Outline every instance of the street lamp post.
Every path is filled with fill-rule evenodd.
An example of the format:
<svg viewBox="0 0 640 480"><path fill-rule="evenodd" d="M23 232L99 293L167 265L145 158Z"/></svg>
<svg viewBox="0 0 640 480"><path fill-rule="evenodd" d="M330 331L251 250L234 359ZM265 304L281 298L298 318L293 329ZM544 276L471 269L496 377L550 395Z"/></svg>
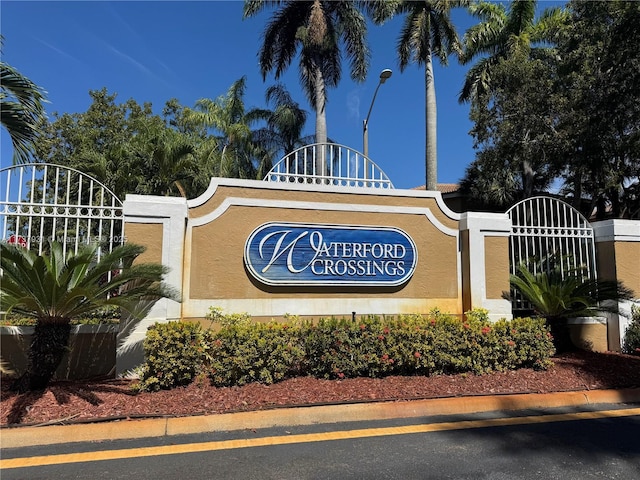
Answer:
<svg viewBox="0 0 640 480"><path fill-rule="evenodd" d="M384 69L380 74L380 78L372 99L368 113L364 121L363 126L363 150L364 156L368 158L368 125L369 119L375 100L378 90L383 83L392 76L392 70L388 69Z"/></svg>

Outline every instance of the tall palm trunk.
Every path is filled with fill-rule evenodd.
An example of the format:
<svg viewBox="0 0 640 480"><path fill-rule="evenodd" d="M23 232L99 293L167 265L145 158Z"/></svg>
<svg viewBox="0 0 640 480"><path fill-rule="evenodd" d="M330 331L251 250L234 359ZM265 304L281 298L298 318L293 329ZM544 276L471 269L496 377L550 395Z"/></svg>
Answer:
<svg viewBox="0 0 640 480"><path fill-rule="evenodd" d="M65 353L67 352L71 329L69 322L63 323L47 323L37 320L30 346L26 371L22 375L11 387L21 393L28 391L45 389L53 377L62 360Z"/></svg>
<svg viewBox="0 0 640 480"><path fill-rule="evenodd" d="M426 171L426 190L433 191L437 190L437 114L435 86L431 56L428 56L425 63L425 71L426 107L425 111L426 137L425 153Z"/></svg>
<svg viewBox="0 0 640 480"><path fill-rule="evenodd" d="M314 74L315 80L315 101L316 123L316 144L327 144L327 133L326 112L325 108L326 104L325 83L322 72L319 66L316 66ZM319 152L316 152L315 169L316 174L325 175L326 156L325 147L321 147Z"/></svg>

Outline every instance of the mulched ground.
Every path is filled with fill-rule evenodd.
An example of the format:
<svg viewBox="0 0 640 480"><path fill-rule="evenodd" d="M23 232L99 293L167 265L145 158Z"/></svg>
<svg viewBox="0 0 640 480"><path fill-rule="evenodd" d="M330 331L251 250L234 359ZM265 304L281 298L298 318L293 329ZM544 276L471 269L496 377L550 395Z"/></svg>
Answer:
<svg viewBox="0 0 640 480"><path fill-rule="evenodd" d="M622 388L640 388L640 357L611 353L572 352L554 357L555 365L546 371L535 371L530 369L482 375L448 375L429 377L388 377L380 379L361 378L338 380L321 380L307 377L290 379L274 385L251 384L246 386L218 388L210 386L205 379L182 388L152 393L133 393L130 380L118 380L75 382L54 382L46 391L20 394L10 391L10 379L2 377L0 411L0 423L3 427L15 425L58 424L159 416L178 416L258 410L292 406L449 397L472 395L485 395L527 393L543 393L565 391Z"/></svg>

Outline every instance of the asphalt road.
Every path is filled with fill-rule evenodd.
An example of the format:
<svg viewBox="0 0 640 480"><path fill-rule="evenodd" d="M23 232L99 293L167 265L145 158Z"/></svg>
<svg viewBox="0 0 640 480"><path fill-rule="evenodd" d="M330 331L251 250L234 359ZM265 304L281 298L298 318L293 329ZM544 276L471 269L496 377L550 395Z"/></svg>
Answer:
<svg viewBox="0 0 640 480"><path fill-rule="evenodd" d="M358 422L193 435L124 441L86 443L7 449L2 452L1 480L20 479L223 479L466 479L640 479L640 407L599 406L597 411L587 409L483 414L374 422Z"/></svg>

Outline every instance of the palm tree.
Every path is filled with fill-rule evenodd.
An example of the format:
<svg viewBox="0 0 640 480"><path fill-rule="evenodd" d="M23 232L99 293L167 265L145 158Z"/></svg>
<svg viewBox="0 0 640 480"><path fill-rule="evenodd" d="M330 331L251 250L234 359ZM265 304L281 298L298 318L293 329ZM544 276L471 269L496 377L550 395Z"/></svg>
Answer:
<svg viewBox="0 0 640 480"><path fill-rule="evenodd" d="M32 153L32 145L38 134L38 125L45 117L43 106L45 92L33 82L5 62L0 62L0 120L10 136L14 150L13 163L27 163Z"/></svg>
<svg viewBox="0 0 640 480"><path fill-rule="evenodd" d="M488 2L482 1L468 6L469 13L482 21L465 32L463 40L463 53L459 59L464 66L479 57L478 61L468 72L459 99L459 103L470 102L478 102L491 92L492 82L492 71L501 60L520 56L524 61L531 56L542 57L551 54L549 44L559 33L567 18L567 12L559 8L546 9L539 18L535 19L537 0L519 0L511 2L508 9L501 3Z"/></svg>
<svg viewBox="0 0 640 480"><path fill-rule="evenodd" d="M296 54L299 50L299 72L303 89L316 115L315 142L320 143L327 143L326 105L328 88L337 86L341 77L342 47L349 61L351 78L356 81L364 81L368 70L369 50L365 40L367 28L365 18L358 9L357 2L330 0L294 1L245 0L244 11L244 18L252 17L268 7L279 7L264 30L264 40L259 53L259 61L262 75L265 80L268 73L274 71L276 80L287 70Z"/></svg>
<svg viewBox="0 0 640 480"><path fill-rule="evenodd" d="M290 94L281 83L268 88L265 94L268 107L266 119L266 126L254 132L254 141L263 148L263 158L259 168L258 178L264 178L273 165L273 160L279 155L286 155L307 143L313 143L312 136L303 137L302 133L307 119L307 112L296 102L292 98Z"/></svg>
<svg viewBox="0 0 640 480"><path fill-rule="evenodd" d="M137 304L141 301L153 301L163 298L174 298L175 294L161 281L167 270L162 265L134 263L135 259L144 251L144 247L128 244L117 247L97 260L97 245L88 245L65 258L61 243L50 242L50 253L40 255L18 246L0 243L1 284L0 289L0 309L7 314L15 313L37 319L29 351L27 370L14 384L14 389L21 391L45 389L61 362L69 341L71 320L91 314L105 307L118 307L134 315L138 313Z"/></svg>
<svg viewBox="0 0 640 480"><path fill-rule="evenodd" d="M398 42L398 53L400 61L400 70L404 71L411 61L425 66L425 86L426 106L425 110L426 130L425 158L426 168L426 190L437 190L437 116L435 86L432 56L437 57L443 65L447 65L448 57L451 53L460 54L461 48L457 33L450 17L451 8L465 6L470 2L466 0L424 0L422 1L403 1L398 3L397 12L406 15Z"/></svg>
<svg viewBox="0 0 640 480"><path fill-rule="evenodd" d="M301 108L299 104L293 100L288 92L283 85L279 84L268 88L265 95L268 107L273 107L267 121L268 129L273 133L274 139L273 138L274 146L283 154L291 153L292 151L301 146L307 141L312 141L307 137L303 138L302 134L307 118L307 112Z"/></svg>
<svg viewBox="0 0 640 480"><path fill-rule="evenodd" d="M184 198L188 197L187 190L192 184L198 168L194 156L197 148L190 142L189 137L174 130L163 129L157 132L152 132L148 135L143 135L140 140L146 147L143 157L143 168L148 172L145 176L149 184L148 194L167 196L177 193Z"/></svg>
<svg viewBox="0 0 640 480"><path fill-rule="evenodd" d="M252 123L268 118L269 111L259 109L245 110L244 98L246 87L246 75L232 84L226 95L220 97L214 100L207 98L200 99L196 103L195 109L186 109L185 114L186 121L196 125L213 128L219 132L216 139L220 154L220 165L219 174L224 177L256 179L256 171L253 161L257 152L251 128Z"/></svg>
<svg viewBox="0 0 640 480"><path fill-rule="evenodd" d="M520 264L516 275L510 275L511 286L520 293L531 305L536 314L545 318L552 332L557 351L561 352L570 349L572 344L569 335L567 319L574 317L593 317L605 312L618 312L618 301L634 299L633 292L619 282L582 278L577 270L572 271L567 274L563 275L559 266L554 267L549 271L542 271L536 274L531 273L525 264Z"/></svg>

